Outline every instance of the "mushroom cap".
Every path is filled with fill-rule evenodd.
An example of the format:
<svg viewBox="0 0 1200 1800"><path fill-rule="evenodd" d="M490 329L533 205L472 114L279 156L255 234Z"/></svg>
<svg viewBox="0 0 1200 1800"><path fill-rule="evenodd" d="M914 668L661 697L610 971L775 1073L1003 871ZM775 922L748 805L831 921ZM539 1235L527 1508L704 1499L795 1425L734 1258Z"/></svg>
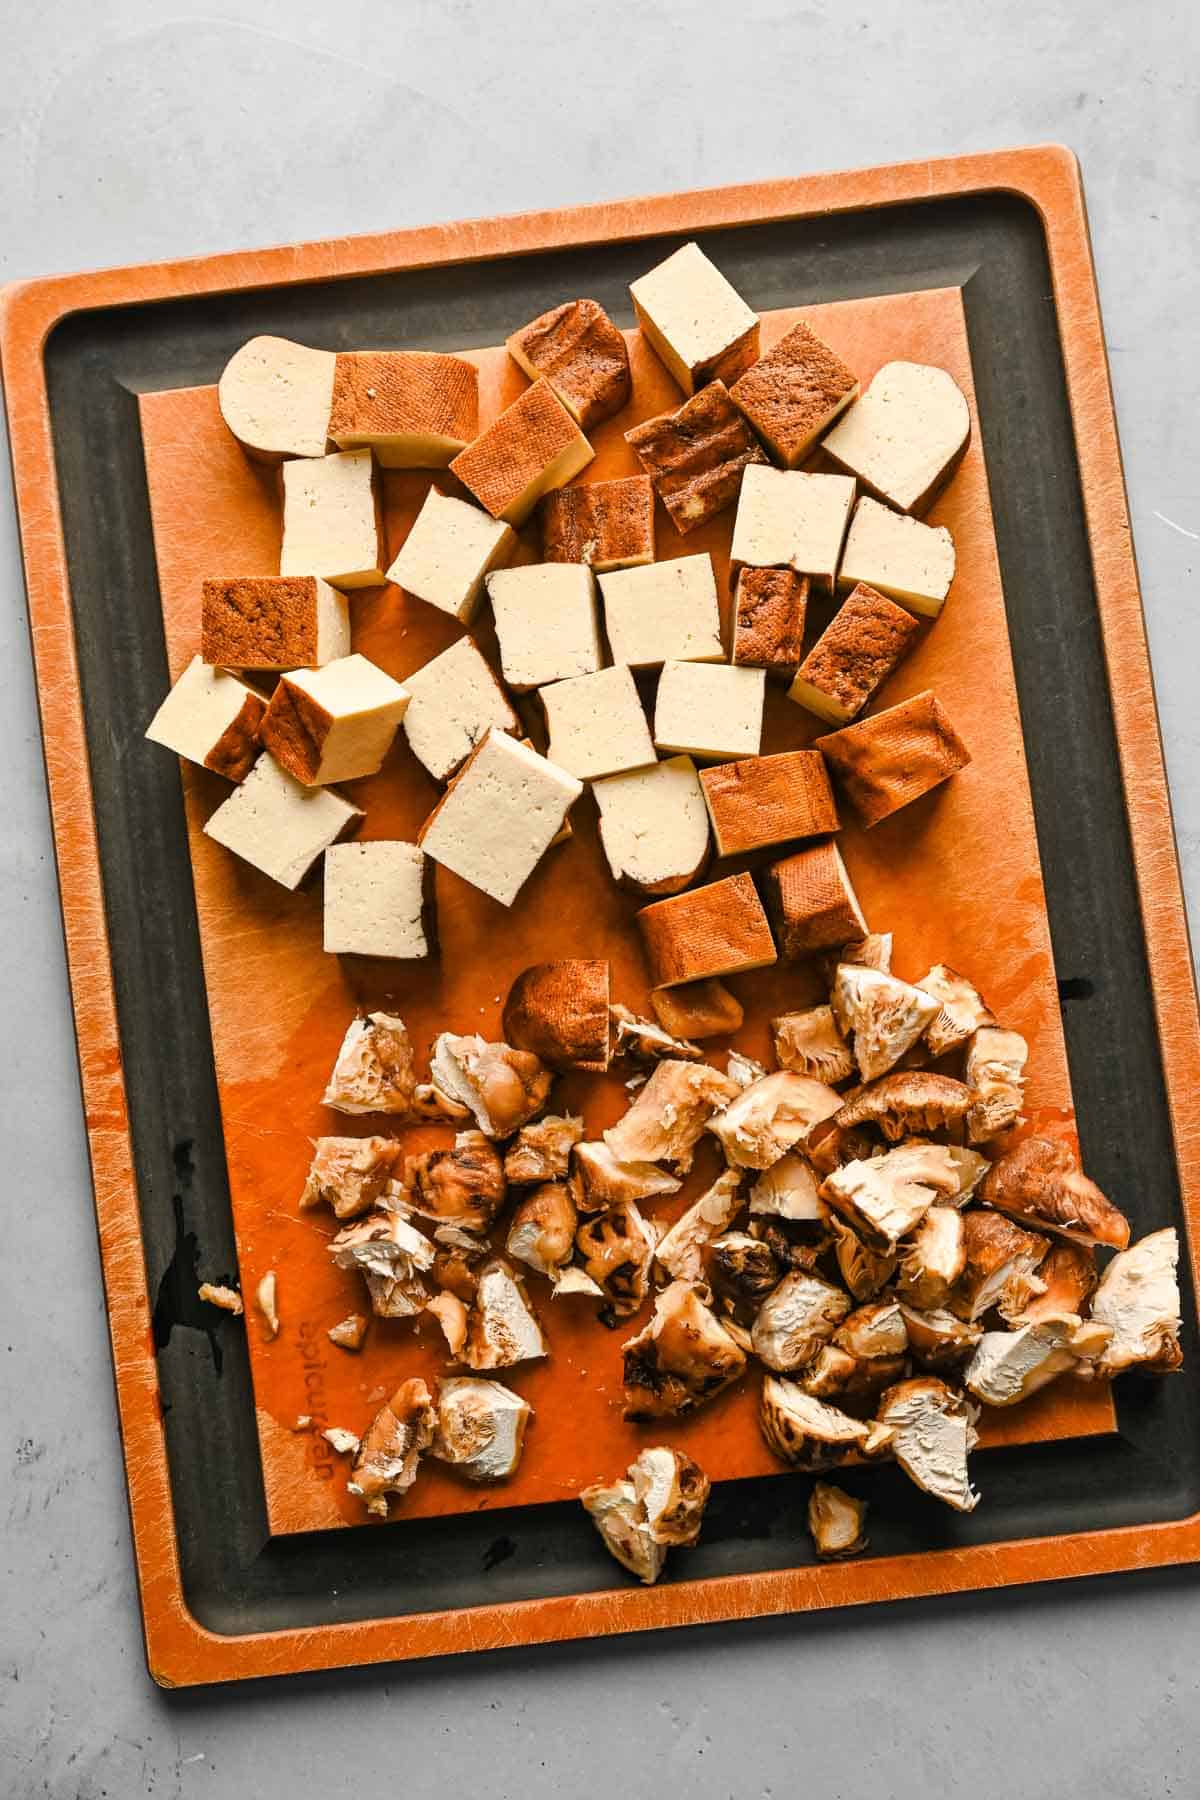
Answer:
<svg viewBox="0 0 1200 1800"><path fill-rule="evenodd" d="M894 1275L897 1263L896 1251L878 1251L865 1244L856 1231L836 1216L830 1219L834 1240L834 1254L842 1280L857 1301L870 1300Z"/></svg>
<svg viewBox="0 0 1200 1800"><path fill-rule="evenodd" d="M979 1198L999 1211L1028 1224L1083 1244L1105 1244L1121 1250L1128 1245L1130 1233L1129 1221L1092 1181L1082 1173L1070 1148L1057 1140L1034 1137L1023 1140L994 1164L981 1183Z"/></svg>
<svg viewBox="0 0 1200 1800"><path fill-rule="evenodd" d="M604 1141L618 1161L671 1162L683 1171L691 1166L693 1150L710 1118L739 1094L737 1084L707 1064L665 1059L658 1063L621 1121L604 1132Z"/></svg>
<svg viewBox="0 0 1200 1800"><path fill-rule="evenodd" d="M842 1098L824 1083L783 1069L751 1082L725 1108L708 1122L708 1129L720 1140L728 1161L738 1167L762 1170L769 1167L804 1139L813 1125L839 1111Z"/></svg>
<svg viewBox="0 0 1200 1800"><path fill-rule="evenodd" d="M821 1346L832 1338L838 1325L850 1311L850 1298L840 1289L807 1271L795 1271L784 1278L761 1305L752 1327L753 1353L771 1369L782 1373L802 1369L815 1358Z"/></svg>
<svg viewBox="0 0 1200 1800"><path fill-rule="evenodd" d="M660 1239L655 1253L658 1264L672 1278L695 1282L704 1279L704 1248L725 1231L745 1205L741 1172L737 1169L725 1169L710 1188L694 1202Z"/></svg>
<svg viewBox="0 0 1200 1800"><path fill-rule="evenodd" d="M456 1359L461 1355L466 1341L469 1319L467 1307L458 1295L448 1290L444 1290L433 1296L427 1303L425 1310L433 1315L442 1330L451 1356Z"/></svg>
<svg viewBox="0 0 1200 1800"><path fill-rule="evenodd" d="M783 1272L774 1250L769 1243L742 1231L726 1231L705 1247L703 1273L716 1296L737 1311L751 1312L778 1283Z"/></svg>
<svg viewBox="0 0 1200 1800"><path fill-rule="evenodd" d="M835 1485L817 1481L813 1486L808 1503L807 1521L817 1557L823 1560L837 1559L857 1554L866 1549L865 1522L867 1503L850 1495Z"/></svg>
<svg viewBox="0 0 1200 1800"><path fill-rule="evenodd" d="M458 1132L451 1147L437 1148L405 1159L404 1178L407 1205L418 1215L478 1232L486 1231L504 1205L507 1189L502 1160L496 1148L481 1131L473 1130Z"/></svg>
<svg viewBox="0 0 1200 1800"><path fill-rule="evenodd" d="M854 1059L829 1004L779 1016L771 1021L776 1059L781 1067L828 1084L849 1080L854 1072Z"/></svg>
<svg viewBox="0 0 1200 1800"><path fill-rule="evenodd" d="M938 963L916 985L939 1002L939 1010L926 1029L925 1041L932 1056L941 1057L963 1045L980 1026L994 1024L994 1017L972 982L947 965Z"/></svg>
<svg viewBox="0 0 1200 1800"><path fill-rule="evenodd" d="M539 1323L511 1267L499 1257L481 1269L477 1282L474 1311L471 1316L464 1360L471 1369L491 1370L545 1357L548 1351Z"/></svg>
<svg viewBox="0 0 1200 1800"><path fill-rule="evenodd" d="M922 1070L893 1073L852 1093L837 1113L811 1130L806 1148L810 1159L821 1173L831 1172L843 1159L842 1150L846 1138L862 1126L875 1126L889 1142L897 1143L907 1136L953 1124L964 1117L972 1101L972 1092L964 1083Z"/></svg>
<svg viewBox="0 0 1200 1800"><path fill-rule="evenodd" d="M967 1457L976 1440L972 1410L962 1397L935 1376L922 1376L899 1383L884 1394L877 1411L877 1422L896 1431L892 1449L897 1461L918 1487L960 1512L971 1512L978 1503L979 1496L971 1488L967 1471Z"/></svg>
<svg viewBox="0 0 1200 1800"><path fill-rule="evenodd" d="M584 1272L598 1285L608 1302L611 1318L630 1317L639 1310L649 1291L651 1268L658 1240L656 1230L642 1215L634 1202L625 1201L583 1221L577 1229L575 1241Z"/></svg>
<svg viewBox="0 0 1200 1800"><path fill-rule="evenodd" d="M964 1271L948 1300L949 1309L972 1321L981 1317L998 1302L1007 1284L1035 1273L1050 1247L1046 1237L1028 1231L1001 1213L980 1208L968 1208L962 1215L965 1255Z"/></svg>
<svg viewBox="0 0 1200 1800"><path fill-rule="evenodd" d="M823 1346L811 1363L795 1377L799 1384L810 1395L823 1400L852 1403L859 1407L902 1378L907 1369L904 1356L857 1357L833 1342Z"/></svg>
<svg viewBox="0 0 1200 1800"><path fill-rule="evenodd" d="M970 1358L983 1335L983 1328L942 1309L923 1311L902 1302L901 1309L908 1334L910 1350L915 1360L928 1370L952 1372L961 1368Z"/></svg>
<svg viewBox="0 0 1200 1800"><path fill-rule="evenodd" d="M523 1125L505 1152L503 1168L505 1179L511 1186L527 1185L564 1179L569 1173L572 1149L583 1139L583 1119L577 1116L548 1114L540 1119Z"/></svg>
<svg viewBox="0 0 1200 1800"><path fill-rule="evenodd" d="M666 1561L667 1545L655 1542L632 1482L623 1480L610 1485L595 1485L581 1490L580 1500L592 1519L610 1553L621 1565L649 1586L656 1581Z"/></svg>
<svg viewBox="0 0 1200 1800"><path fill-rule="evenodd" d="M407 1027L400 1017L378 1011L353 1020L344 1037L321 1103L350 1116L377 1112L405 1117L411 1113L416 1083L414 1057Z"/></svg>
<svg viewBox="0 0 1200 1800"><path fill-rule="evenodd" d="M623 1004L615 1003L609 1007L610 1022L615 1038L612 1050L613 1059L623 1055L638 1063L648 1064L667 1058L689 1061L702 1061L705 1055L698 1045L671 1033L660 1024L635 1014Z"/></svg>
<svg viewBox="0 0 1200 1800"><path fill-rule="evenodd" d="M1013 1330L985 1331L964 1374L964 1385L975 1397L994 1408L1015 1405L1076 1364L1070 1343L1081 1322L1077 1316L1070 1315Z"/></svg>
<svg viewBox="0 0 1200 1800"><path fill-rule="evenodd" d="M302 1210L327 1202L339 1221L356 1217L369 1210L379 1198L391 1176L401 1149L398 1140L377 1136L362 1138L325 1136L315 1140L313 1156L299 1203Z"/></svg>
<svg viewBox="0 0 1200 1800"><path fill-rule="evenodd" d="M711 1486L708 1477L692 1458L677 1450L666 1446L655 1446L643 1449L627 1471L645 1516L648 1530L655 1543L670 1546L692 1545L698 1540Z"/></svg>
<svg viewBox="0 0 1200 1800"><path fill-rule="evenodd" d="M976 1030L969 1043L965 1065L965 1079L976 1096L966 1118L966 1133L972 1143L988 1142L1020 1122L1025 1086L1025 1067L1028 1060L1028 1045L1020 1034L986 1025Z"/></svg>
<svg viewBox="0 0 1200 1800"><path fill-rule="evenodd" d="M519 1201L511 1216L506 1243L507 1254L543 1275L552 1275L570 1260L574 1247L577 1222L576 1207L564 1182L546 1182L533 1189Z"/></svg>
<svg viewBox="0 0 1200 1800"><path fill-rule="evenodd" d="M574 1177L572 1182L577 1210L587 1213L596 1212L615 1205L677 1193L682 1184L678 1178L647 1160L622 1160L603 1141L581 1142L576 1146L573 1159Z"/></svg>
<svg viewBox="0 0 1200 1800"><path fill-rule="evenodd" d="M687 1410L713 1397L741 1375L746 1367L745 1354L690 1285L676 1280L657 1296L653 1317L639 1335L623 1344L626 1418L662 1417Z"/></svg>
<svg viewBox="0 0 1200 1800"><path fill-rule="evenodd" d="M904 1356L908 1347L907 1330L899 1303L891 1298L862 1305L846 1316L833 1335L834 1343L854 1356L863 1359Z"/></svg>
<svg viewBox="0 0 1200 1800"><path fill-rule="evenodd" d="M922 1142L905 1144L876 1156L846 1163L828 1174L821 1187L822 1196L847 1219L868 1244L880 1251L889 1251L917 1228L939 1195L956 1193L959 1175L944 1146Z"/></svg>
<svg viewBox="0 0 1200 1800"><path fill-rule="evenodd" d="M769 1374L764 1378L760 1401L760 1424L764 1440L775 1455L792 1466L813 1471L834 1467L865 1447L869 1436L869 1426L807 1393L797 1383Z"/></svg>
<svg viewBox="0 0 1200 1800"><path fill-rule="evenodd" d="M485 1482L505 1480L515 1472L521 1457L526 1427L532 1412L528 1402L498 1382L472 1376L444 1378L438 1389L436 1431L430 1454L456 1466L471 1480Z"/></svg>
<svg viewBox="0 0 1200 1800"><path fill-rule="evenodd" d="M569 959L532 965L521 972L511 986L502 1016L502 1028L506 1040L521 1050L534 1053L544 1064L561 1071L573 1069L606 1070L610 1061L609 964L599 959Z"/></svg>
<svg viewBox="0 0 1200 1800"><path fill-rule="evenodd" d="M962 1215L951 1205L933 1205L901 1251L897 1292L902 1299L922 1310L936 1310L944 1306L952 1290L963 1274L966 1264L966 1233Z"/></svg>
<svg viewBox="0 0 1200 1800"><path fill-rule="evenodd" d="M836 970L831 998L832 1011L843 1036L852 1039L853 1056L864 1081L871 1081L885 1074L916 1044L939 1013L940 1001L885 971L841 962Z"/></svg>
<svg viewBox="0 0 1200 1800"><path fill-rule="evenodd" d="M424 1381L414 1377L402 1383L375 1416L362 1437L352 1465L348 1491L363 1498L367 1511L386 1518L388 1493L404 1494L416 1479L420 1457L433 1441L436 1417L429 1391Z"/></svg>
<svg viewBox="0 0 1200 1800"><path fill-rule="evenodd" d="M536 1054L501 1043L489 1043L480 1036L443 1033L436 1037L431 1055L431 1072L434 1085L452 1100L469 1108L483 1134L492 1139L505 1139L530 1120L546 1102L552 1080L551 1072Z"/></svg>
<svg viewBox="0 0 1200 1800"><path fill-rule="evenodd" d="M1092 1302L1092 1319L1111 1328L1112 1337L1097 1366L1101 1375L1113 1375L1137 1365L1151 1372L1166 1373L1179 1368L1183 1359L1180 1346L1181 1306L1177 1275L1179 1243L1175 1228L1166 1228L1150 1234L1113 1258L1106 1268Z"/></svg>
<svg viewBox="0 0 1200 1800"><path fill-rule="evenodd" d="M1036 1289L1025 1296L1019 1311L1003 1309L1009 1326L1017 1327L1068 1314L1084 1315L1100 1278L1092 1248L1061 1239L1053 1244L1037 1268Z"/></svg>
<svg viewBox="0 0 1200 1800"><path fill-rule="evenodd" d="M818 1179L806 1158L798 1152L788 1152L769 1168L760 1173L751 1190L750 1211L753 1216L768 1216L805 1224L823 1225L829 1220L829 1209L818 1193Z"/></svg>

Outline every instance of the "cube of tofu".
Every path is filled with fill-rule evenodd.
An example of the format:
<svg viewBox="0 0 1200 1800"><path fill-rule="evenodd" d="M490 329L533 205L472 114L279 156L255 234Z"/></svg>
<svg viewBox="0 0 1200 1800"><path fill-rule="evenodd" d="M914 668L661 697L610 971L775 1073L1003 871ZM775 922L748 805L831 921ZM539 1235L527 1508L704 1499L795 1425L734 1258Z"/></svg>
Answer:
<svg viewBox="0 0 1200 1800"><path fill-rule="evenodd" d="M227 668L274 672L318 666L351 653L351 637L348 604L343 594L316 576L208 578L202 584L201 623L201 657L206 664Z"/></svg>
<svg viewBox="0 0 1200 1800"><path fill-rule="evenodd" d="M581 780L603 777L652 764L656 754L631 670L621 665L552 684L540 691L549 734L548 756L551 761Z"/></svg>
<svg viewBox="0 0 1200 1800"><path fill-rule="evenodd" d="M853 372L807 324L801 321L741 376L731 389L731 397L777 460L788 470L799 466L822 433L858 397L859 383Z"/></svg>
<svg viewBox="0 0 1200 1800"><path fill-rule="evenodd" d="M832 841L811 845L767 868L765 882L766 905L783 960L794 960L865 937L869 929L837 847Z"/></svg>
<svg viewBox="0 0 1200 1800"><path fill-rule="evenodd" d="M732 661L735 666L761 668L771 677L792 680L803 656L803 640L811 578L788 569L744 567L737 574L734 595Z"/></svg>
<svg viewBox="0 0 1200 1800"><path fill-rule="evenodd" d="M340 590L378 585L384 580L374 458L368 449L288 462L283 465L283 527L280 574L318 576Z"/></svg>
<svg viewBox="0 0 1200 1800"><path fill-rule="evenodd" d="M897 360L881 367L860 399L833 428L822 446L836 462L858 477L870 491L905 513L922 512L958 461L970 435L970 413L964 396L952 377L943 369Z"/></svg>
<svg viewBox="0 0 1200 1800"><path fill-rule="evenodd" d="M832 766L835 776L865 825L871 827L947 780L970 763L970 754L932 692L927 690L891 708L814 741Z"/></svg>
<svg viewBox="0 0 1200 1800"><path fill-rule="evenodd" d="M450 463L450 470L471 492L490 515L517 527L527 519L542 494L566 484L593 459L593 449L547 381L537 380Z"/></svg>
<svg viewBox="0 0 1200 1800"><path fill-rule="evenodd" d="M750 875L742 873L647 906L636 915L649 965L652 988L668 987L766 966L778 959L767 918Z"/></svg>
<svg viewBox="0 0 1200 1800"><path fill-rule="evenodd" d="M583 790L580 782L517 740L493 729L485 736L459 772L418 836L426 854L506 907L511 904L564 823L568 808Z"/></svg>
<svg viewBox="0 0 1200 1800"><path fill-rule="evenodd" d="M589 564L596 574L654 562L654 487L648 475L637 476L571 486L544 496L539 505L543 559L547 562L573 562Z"/></svg>
<svg viewBox="0 0 1200 1800"><path fill-rule="evenodd" d="M953 540L947 527L931 527L916 519L893 511L865 495L858 503L847 537L838 578L843 589L864 583L915 613L935 618L940 614L953 582L956 562Z"/></svg>
<svg viewBox="0 0 1200 1800"><path fill-rule="evenodd" d="M431 487L401 550L387 572L387 579L413 595L466 624L474 617L487 572L508 562L517 545L516 535L507 524L495 520L475 506Z"/></svg>
<svg viewBox="0 0 1200 1800"><path fill-rule="evenodd" d="M656 667L669 659L720 662L725 657L720 632L720 610L711 556L703 553L601 575L599 582L604 605L606 631L614 662L636 668Z"/></svg>
<svg viewBox="0 0 1200 1800"><path fill-rule="evenodd" d="M721 382L713 381L675 411L645 421L624 434L680 535L699 527L738 499L746 468L768 461Z"/></svg>
<svg viewBox="0 0 1200 1800"><path fill-rule="evenodd" d="M732 381L757 359L759 347L759 318L694 241L689 242L629 286L639 326L658 356L688 395L716 378Z"/></svg>
<svg viewBox="0 0 1200 1800"><path fill-rule="evenodd" d="M703 868L709 852L708 819L694 762L687 756L676 756L640 769L597 780L592 787L598 807L601 842L615 881L650 894L671 895L690 885Z"/></svg>
<svg viewBox="0 0 1200 1800"><path fill-rule="evenodd" d="M324 949L330 954L352 954L389 959L418 960L430 956L435 948L433 869L418 846L400 841L375 840L330 846L324 862Z"/></svg>
<svg viewBox="0 0 1200 1800"><path fill-rule="evenodd" d="M276 688L259 732L264 746L293 777L312 786L361 778L379 771L410 701L406 688L360 654L352 654L315 670L297 670L283 676Z"/></svg>
<svg viewBox="0 0 1200 1800"><path fill-rule="evenodd" d="M473 364L452 355L424 352L388 351L338 354L329 422L329 437L342 449L371 448L383 468L444 468L478 433L478 371Z"/></svg>
<svg viewBox="0 0 1200 1800"><path fill-rule="evenodd" d="M199 655L193 658L158 709L145 734L149 740L164 746L178 755L237 782L246 777L258 752L257 733L266 709L267 701L235 676L207 666Z"/></svg>
<svg viewBox="0 0 1200 1800"><path fill-rule="evenodd" d="M601 669L603 662L592 572L586 567L558 562L497 571L487 577L486 585L492 605L504 679L520 692Z"/></svg>
<svg viewBox="0 0 1200 1800"><path fill-rule="evenodd" d="M760 744L766 678L762 670L673 660L664 663L657 694L654 724L654 741L660 749L714 759L758 754Z"/></svg>
<svg viewBox="0 0 1200 1800"><path fill-rule="evenodd" d="M248 340L227 363L218 383L218 403L226 425L252 457L275 463L286 457L322 457L326 450L336 359L334 352L313 349L267 334Z"/></svg>
<svg viewBox="0 0 1200 1800"><path fill-rule="evenodd" d="M913 643L918 627L914 616L865 584L859 582L805 659L789 691L789 698L827 722L839 725L854 719L897 666Z"/></svg>
<svg viewBox="0 0 1200 1800"><path fill-rule="evenodd" d="M852 478L838 475L783 471L768 467L747 471L737 511L730 558L735 565L789 567L805 575L825 591L832 591L856 489Z"/></svg>
<svg viewBox="0 0 1200 1800"><path fill-rule="evenodd" d="M824 760L817 751L800 750L724 763L702 771L700 777L719 856L731 856L791 840L826 835L839 830L839 820Z"/></svg>
<svg viewBox="0 0 1200 1800"><path fill-rule="evenodd" d="M490 728L516 734L521 731L519 720L494 672L470 637L464 637L404 679L411 701L401 723L412 752L436 781L448 780Z"/></svg>
<svg viewBox="0 0 1200 1800"><path fill-rule="evenodd" d="M567 302L545 313L507 339L508 352L532 381L544 377L584 432L616 413L628 402L631 386L628 350L623 335L596 300L582 299Z"/></svg>
<svg viewBox="0 0 1200 1800"><path fill-rule="evenodd" d="M362 812L333 790L307 787L296 780L268 755L261 756L240 786L217 808L204 827L204 833L286 888L296 890L328 847L355 832L363 817Z"/></svg>

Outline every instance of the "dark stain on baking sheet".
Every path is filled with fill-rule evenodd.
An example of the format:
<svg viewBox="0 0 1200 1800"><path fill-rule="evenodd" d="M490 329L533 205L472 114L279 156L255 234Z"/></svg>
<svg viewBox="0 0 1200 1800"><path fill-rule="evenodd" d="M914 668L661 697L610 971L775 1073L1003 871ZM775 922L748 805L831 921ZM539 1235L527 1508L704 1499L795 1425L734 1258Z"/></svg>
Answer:
<svg viewBox="0 0 1200 1800"><path fill-rule="evenodd" d="M175 1249L158 1285L152 1316L152 1330L156 1352L164 1350L176 1327L199 1330L207 1338L215 1373L220 1376L222 1369L222 1352L214 1322L218 1310L200 1298L199 1250L196 1233L186 1230L182 1195L177 1193L171 1197L175 1224Z"/></svg>

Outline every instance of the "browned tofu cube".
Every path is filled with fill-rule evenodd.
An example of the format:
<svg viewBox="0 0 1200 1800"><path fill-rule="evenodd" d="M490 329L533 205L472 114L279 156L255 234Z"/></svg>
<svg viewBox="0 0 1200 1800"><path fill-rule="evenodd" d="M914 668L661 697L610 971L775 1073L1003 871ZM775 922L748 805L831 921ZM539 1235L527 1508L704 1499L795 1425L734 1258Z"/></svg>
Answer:
<svg viewBox="0 0 1200 1800"><path fill-rule="evenodd" d="M342 449L370 447L385 468L444 468L478 433L478 371L473 364L452 355L418 352L363 352L337 355L328 435Z"/></svg>
<svg viewBox="0 0 1200 1800"><path fill-rule="evenodd" d="M687 534L738 500L744 469L751 464L765 464L768 460L720 381L713 381L675 411L647 420L625 434L679 533Z"/></svg>
<svg viewBox="0 0 1200 1800"><path fill-rule="evenodd" d="M623 335L596 300L582 299L565 303L544 314L508 338L507 347L516 362L531 379L545 378L584 431L614 415L628 402L631 390L628 350Z"/></svg>
<svg viewBox="0 0 1200 1800"><path fill-rule="evenodd" d="M824 761L818 751L800 750L763 757L752 757L703 769L699 777L713 827L718 854L726 857L793 840L830 834L839 830L838 814Z"/></svg>
<svg viewBox="0 0 1200 1800"><path fill-rule="evenodd" d="M594 451L547 381L536 381L448 465L491 516L516 527L523 523L543 494L566 483L592 460Z"/></svg>
<svg viewBox="0 0 1200 1800"><path fill-rule="evenodd" d="M917 635L918 619L864 583L858 584L803 662L789 692L789 698L826 721L838 725L854 719L900 662Z"/></svg>
<svg viewBox="0 0 1200 1800"><path fill-rule="evenodd" d="M734 593L734 619L732 661L735 665L762 668L772 677L791 680L803 658L803 639L810 586L809 577L787 569L748 567L739 570Z"/></svg>
<svg viewBox="0 0 1200 1800"><path fill-rule="evenodd" d="M869 828L922 796L970 764L970 754L932 692L927 690L891 708L814 741L831 764L839 783L864 823Z"/></svg>
<svg viewBox="0 0 1200 1800"><path fill-rule="evenodd" d="M202 585L201 614L201 654L203 662L215 667L273 672L319 666L350 653L351 637L348 607L344 595L316 576L265 576L206 579Z"/></svg>
<svg viewBox="0 0 1200 1800"><path fill-rule="evenodd" d="M765 355L743 374L730 390L732 398L780 464L789 470L799 466L822 433L857 396L859 384L852 370L803 322L799 322Z"/></svg>
<svg viewBox="0 0 1200 1800"><path fill-rule="evenodd" d="M668 987L766 966L776 961L776 949L763 907L749 874L740 874L646 906L637 915L653 987Z"/></svg>
<svg viewBox="0 0 1200 1800"><path fill-rule="evenodd" d="M766 904L782 958L790 961L867 936L868 928L836 843L828 841L812 845L768 867L765 879Z"/></svg>
<svg viewBox="0 0 1200 1800"><path fill-rule="evenodd" d="M654 562L654 488L648 475L570 486L544 496L539 507L544 562L584 562L598 574Z"/></svg>

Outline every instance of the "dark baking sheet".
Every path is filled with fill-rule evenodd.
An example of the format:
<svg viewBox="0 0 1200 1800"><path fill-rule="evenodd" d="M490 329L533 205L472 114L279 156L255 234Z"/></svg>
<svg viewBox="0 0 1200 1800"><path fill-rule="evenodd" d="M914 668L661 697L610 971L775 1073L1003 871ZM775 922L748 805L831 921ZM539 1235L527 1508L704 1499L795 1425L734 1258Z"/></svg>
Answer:
<svg viewBox="0 0 1200 1800"><path fill-rule="evenodd" d="M45 353L109 924L180 1554L188 1603L203 1625L230 1634L607 1588L613 1567L576 1505L271 1540L267 1534L244 1333L222 1322L210 1337L194 1294L197 1244L207 1272L236 1264L180 787L168 760L141 755L141 731L168 682L135 394L215 380L230 353L254 332L273 331L333 349L415 342L437 349L490 343L567 292L588 292L630 324L627 283L680 240L644 240L467 265L75 314L55 328ZM723 230L708 247L756 309L959 284L963 290L1082 1147L1090 1172L1121 1196L1137 1232L1182 1220L1054 307L1040 218L1025 200L1001 194ZM873 1498L872 1556L1180 1518L1200 1507L1200 1409L1192 1375L1118 1385L1119 1436L984 1453L977 1462L986 1502L964 1519L922 1498L895 1467L848 1473L845 1485ZM677 1578L783 1569L811 1560L803 1513L809 1478L784 1476L717 1487L701 1545L674 1566Z"/></svg>

